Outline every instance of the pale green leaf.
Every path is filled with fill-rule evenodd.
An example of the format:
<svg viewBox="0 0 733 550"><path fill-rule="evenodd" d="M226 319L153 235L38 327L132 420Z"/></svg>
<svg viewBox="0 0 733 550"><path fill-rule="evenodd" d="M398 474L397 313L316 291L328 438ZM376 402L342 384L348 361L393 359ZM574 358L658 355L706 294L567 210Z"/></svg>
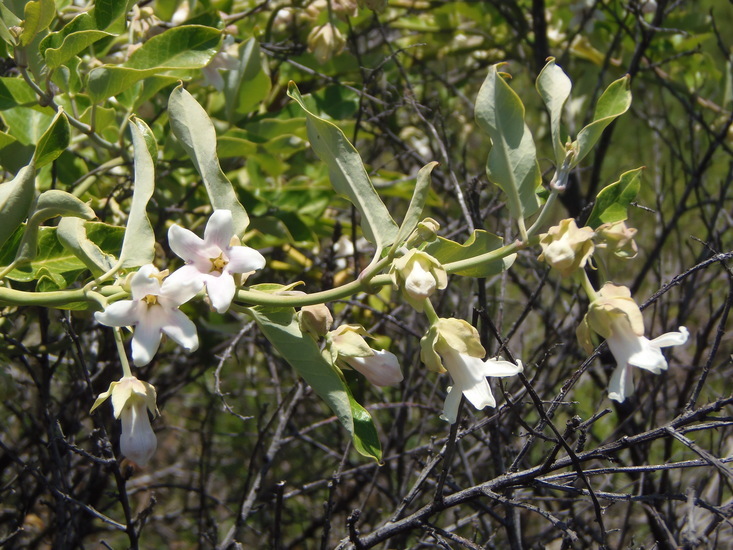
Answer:
<svg viewBox="0 0 733 550"><path fill-rule="evenodd" d="M146 208L149 200L153 195L155 184L154 164L148 148L147 141L141 128L145 123L136 118L130 126L134 153L134 190L119 262L121 268L138 267L152 262L154 256L155 236L147 214Z"/></svg>
<svg viewBox="0 0 733 550"><path fill-rule="evenodd" d="M612 223L626 220L628 216L628 207L635 199L640 189L640 180L643 167L622 173L619 180L607 186L598 193L594 206L586 225L594 229L605 223Z"/></svg>
<svg viewBox="0 0 733 550"><path fill-rule="evenodd" d="M520 99L499 73L496 65L493 65L478 94L475 109L475 117L478 124L490 136L492 144L487 163L487 173L489 180L500 187L507 196L507 202L512 216L518 219L524 219L538 210L540 203L537 192L541 184L541 175L536 156L536 148L530 131L524 121L524 107Z"/></svg>
<svg viewBox="0 0 733 550"><path fill-rule="evenodd" d="M38 141L34 155L34 161L37 169L53 161L68 147L70 140L70 128L68 120L64 112L60 109L52 121L50 125Z"/></svg>
<svg viewBox="0 0 733 550"><path fill-rule="evenodd" d="M411 235L421 219L423 210L430 190L431 174L434 168L439 164L436 160L429 163L418 171L414 192L401 226L395 239L395 243L398 247Z"/></svg>
<svg viewBox="0 0 733 550"><path fill-rule="evenodd" d="M324 359L316 342L309 336L302 333L295 315L295 310L291 308L252 308L250 311L263 333L283 357L329 406L339 421L352 436L354 447L359 453L377 460L381 460L381 448L372 419L368 412L354 400L339 370Z"/></svg>
<svg viewBox="0 0 733 550"><path fill-rule="evenodd" d="M115 264L117 260L114 256L105 252L95 243L88 237L86 225L84 221L77 217L64 217L59 222L57 229L57 236L64 248L70 252L77 258L91 271L93 275L98 276L110 270Z"/></svg>
<svg viewBox="0 0 733 550"><path fill-rule="evenodd" d="M570 95L572 87L571 81L561 68L555 64L555 58L550 58L537 78L536 87L546 106L550 115L551 133L554 153L557 166L561 165L566 155L565 148L561 133L561 118L565 104Z"/></svg>
<svg viewBox="0 0 733 550"><path fill-rule="evenodd" d="M36 95L27 83L22 78L0 77L0 110L4 110L20 106L31 106L37 104L38 99Z"/></svg>
<svg viewBox="0 0 733 550"><path fill-rule="evenodd" d="M205 110L201 106L183 87L179 86L171 93L168 106L171 128L193 162L203 181L214 209L226 209L231 210L234 222L235 234L242 236L249 223L249 218L244 208L239 201L232 185L221 169L216 150L217 142L215 129Z"/></svg>
<svg viewBox="0 0 733 550"><path fill-rule="evenodd" d="M48 27L53 20L55 13L55 4L53 0L38 0L27 2L24 8L24 20L22 26L23 29L19 38L20 45L24 47L30 44L37 35Z"/></svg>
<svg viewBox="0 0 733 550"><path fill-rule="evenodd" d="M21 168L13 180L0 184L0 220L0 248L26 218L35 194L35 167L32 163L25 167Z"/></svg>
<svg viewBox="0 0 733 550"><path fill-rule="evenodd" d="M271 88L271 81L263 69L259 45L258 41L253 37L240 46L238 66L235 70L228 71L224 90L227 119L231 121L235 114L247 114L256 108L262 100L266 98Z"/></svg>
<svg viewBox="0 0 733 550"><path fill-rule="evenodd" d="M89 220L94 218L96 214L90 206L66 191L53 189L42 192L31 208L31 212L15 258L17 263L26 262L34 259L37 254L38 231L41 224L47 220L59 216L73 216Z"/></svg>
<svg viewBox="0 0 733 550"><path fill-rule="evenodd" d="M503 244L502 238L482 230L475 230L463 245L445 238L441 237L427 245L424 250L443 264L451 263L456 261L463 260L500 248ZM456 275L481 278L492 276L508 269L514 262L517 254L513 254L504 258L455 272Z"/></svg>
<svg viewBox="0 0 733 550"><path fill-rule="evenodd" d="M336 192L347 198L357 209L361 216L361 225L365 237L379 249L383 249L394 242L398 232L398 228L371 182L359 154L340 129L335 125L317 116L309 111L295 83L291 82L288 88L288 95L297 102L306 113L308 138L317 156L328 165L331 182Z"/></svg>
<svg viewBox="0 0 733 550"><path fill-rule="evenodd" d="M598 100L592 122L580 131L574 144L576 148L576 154L570 166L576 166L590 151L600 138L605 128L619 116L626 112L631 105L630 76L626 75L610 84Z"/></svg>

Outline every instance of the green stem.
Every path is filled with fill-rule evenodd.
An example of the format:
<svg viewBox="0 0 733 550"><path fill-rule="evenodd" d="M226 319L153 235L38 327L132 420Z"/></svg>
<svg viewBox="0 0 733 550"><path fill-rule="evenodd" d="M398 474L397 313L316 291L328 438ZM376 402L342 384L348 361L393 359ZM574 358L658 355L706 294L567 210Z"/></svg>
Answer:
<svg viewBox="0 0 733 550"><path fill-rule="evenodd" d="M120 328L113 328L114 337L120 359L123 372L123 377L131 377L133 376L127 357L122 337Z"/></svg>
<svg viewBox="0 0 733 550"><path fill-rule="evenodd" d="M544 225L553 205L559 194L559 191L553 188L537 219L527 231L527 236L532 237L539 229L543 228Z"/></svg>
<svg viewBox="0 0 733 550"><path fill-rule="evenodd" d="M597 293L584 270L580 269L575 273L578 273L578 278L580 283L587 295L590 301L592 302L598 299Z"/></svg>
<svg viewBox="0 0 733 550"><path fill-rule="evenodd" d="M424 312L428 318L431 326L437 324L439 317L436 312L429 298L424 299Z"/></svg>

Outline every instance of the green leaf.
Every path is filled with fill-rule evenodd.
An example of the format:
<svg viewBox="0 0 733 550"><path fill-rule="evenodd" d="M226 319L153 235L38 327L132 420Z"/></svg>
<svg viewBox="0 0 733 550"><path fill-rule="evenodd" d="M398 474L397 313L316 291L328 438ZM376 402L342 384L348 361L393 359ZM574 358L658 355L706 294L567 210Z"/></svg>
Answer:
<svg viewBox="0 0 733 550"><path fill-rule="evenodd" d="M414 192L401 226L395 239L395 243L398 247L409 237L420 221L430 188L432 170L439 164L436 160L429 163L418 171Z"/></svg>
<svg viewBox="0 0 733 550"><path fill-rule="evenodd" d="M41 224L47 220L59 216L73 216L92 220L96 215L93 209L73 195L65 191L52 189L41 193L33 206L16 254L15 261L19 263L32 261L37 255L38 230Z"/></svg>
<svg viewBox="0 0 733 550"><path fill-rule="evenodd" d="M463 245L441 237L427 245L424 250L443 264L447 264L452 262L469 258L500 248L503 244L502 238L482 230L475 230ZM479 278L493 276L509 268L517 257L515 253L504 258L456 272L453 274Z"/></svg>
<svg viewBox="0 0 733 550"><path fill-rule="evenodd" d="M134 118L130 126L134 155L134 190L119 262L121 268L138 267L152 262L154 258L155 235L147 215L146 208L149 200L153 195L155 184L154 166L145 135L152 133L140 119ZM144 126L148 130L141 130Z"/></svg>
<svg viewBox="0 0 733 550"><path fill-rule="evenodd" d="M116 263L117 259L114 255L106 253L94 242L88 237L87 230L87 222L77 217L64 217L59 222L57 229L57 235L58 239L65 249L72 253L78 259L91 271L94 276L98 276L103 274L110 270ZM96 224L107 227L105 224Z"/></svg>
<svg viewBox="0 0 733 550"><path fill-rule="evenodd" d="M593 209L586 224L594 229L605 223L612 223L626 220L628 216L627 209L631 203L636 197L640 189L640 178L643 167L622 173L618 181L607 186L598 193Z"/></svg>
<svg viewBox="0 0 733 550"><path fill-rule="evenodd" d="M295 317L295 310L291 308L257 308L249 309L262 332L283 357L329 406L340 422L352 437L355 449L363 455L379 461L381 457L381 448L375 427L369 413L355 401L340 371L324 359L316 342L309 336L303 334Z"/></svg>
<svg viewBox="0 0 733 550"><path fill-rule="evenodd" d="M70 128L68 120L62 109L59 109L51 124L38 141L34 155L35 164L37 169L53 161L69 146L70 138Z"/></svg>
<svg viewBox="0 0 733 550"><path fill-rule="evenodd" d="M27 2L24 9L24 20L22 25L23 29L19 38L20 46L24 47L30 44L37 35L48 27L53 20L55 13L55 4L53 0L38 0Z"/></svg>
<svg viewBox="0 0 733 550"><path fill-rule="evenodd" d="M0 220L0 248L4 244L26 218L35 194L35 167L32 163L25 167L21 168L13 180L0 184Z"/></svg>
<svg viewBox="0 0 733 550"><path fill-rule="evenodd" d="M359 154L340 129L335 125L317 116L309 111L295 83L289 82L288 95L297 102L306 113L308 138L317 156L328 165L331 182L335 191L348 199L357 209L361 215L363 235L379 249L383 249L394 242L398 232L398 228L371 182Z"/></svg>
<svg viewBox="0 0 733 550"><path fill-rule="evenodd" d="M490 136L492 144L487 163L487 173L489 180L500 187L505 193L512 216L518 219L524 219L538 210L540 203L537 192L541 184L541 175L536 156L536 148L530 131L524 121L524 107L520 99L499 73L497 65L493 65L476 98L475 117L478 124Z"/></svg>
<svg viewBox="0 0 733 550"><path fill-rule="evenodd" d="M235 114L248 114L257 107L262 100L266 98L270 91L271 85L270 79L263 70L259 44L253 36L240 46L239 63L237 68L228 72L224 90L227 119L231 121Z"/></svg>
<svg viewBox="0 0 733 550"><path fill-rule="evenodd" d="M536 87L550 114L551 132L556 164L560 166L565 158L566 152L561 133L561 118L565 104L570 95L572 84L569 78L560 67L555 64L555 59L551 57L537 78Z"/></svg>
<svg viewBox="0 0 733 550"><path fill-rule="evenodd" d="M221 38L221 32L214 28L195 25L183 25L168 30L144 42L142 46L131 55L129 60L122 66L109 65L93 69L89 74L88 87L91 98L97 102L120 93L146 77L163 74L167 71L176 70L199 69L207 64L217 52Z"/></svg>
<svg viewBox="0 0 733 550"><path fill-rule="evenodd" d="M43 53L47 66L51 69L55 69L63 65L72 58L94 43L103 38L115 35L103 31L95 30L84 30L70 33L64 36L60 45L54 48L49 45L53 42L47 40L53 37L56 33L49 35L42 41L40 49ZM83 13L80 17L87 15Z"/></svg>
<svg viewBox="0 0 733 550"><path fill-rule="evenodd" d="M216 209L226 209L231 210L234 222L235 234L242 236L249 223L249 216L239 201L232 185L221 169L216 150L217 141L214 127L206 112L196 100L180 85L171 94L168 105L171 129L191 158L205 185L212 205Z"/></svg>
<svg viewBox="0 0 733 550"><path fill-rule="evenodd" d="M604 130L610 123L629 109L632 97L630 90L630 76L626 75L610 84L598 100L593 117L593 121L579 132L576 142L572 145L576 148L576 154L570 166L575 167L590 151L600 138Z"/></svg>
<svg viewBox="0 0 733 550"><path fill-rule="evenodd" d="M31 106L37 104L37 97L28 84L21 78L0 77L0 110L4 110L20 106Z"/></svg>

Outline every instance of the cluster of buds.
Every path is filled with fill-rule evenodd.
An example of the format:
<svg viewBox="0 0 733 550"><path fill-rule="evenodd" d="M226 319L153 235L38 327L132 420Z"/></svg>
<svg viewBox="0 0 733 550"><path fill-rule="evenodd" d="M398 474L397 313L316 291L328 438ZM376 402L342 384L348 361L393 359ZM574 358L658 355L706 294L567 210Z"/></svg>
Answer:
<svg viewBox="0 0 733 550"><path fill-rule="evenodd" d="M463 320L452 318L440 318L421 340L421 359L429 369L438 372L449 372L454 384L448 390L441 418L453 424L457 419L462 395L477 409L496 406L496 402L486 377L506 377L516 375L524 369L520 361L516 364L496 358L483 360L486 352L480 341L479 335L475 327Z"/></svg>

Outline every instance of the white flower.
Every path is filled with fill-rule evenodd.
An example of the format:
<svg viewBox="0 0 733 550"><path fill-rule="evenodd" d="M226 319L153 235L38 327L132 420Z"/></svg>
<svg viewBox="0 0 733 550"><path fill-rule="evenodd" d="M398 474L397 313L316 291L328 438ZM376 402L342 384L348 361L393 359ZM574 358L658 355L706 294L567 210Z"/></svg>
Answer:
<svg viewBox="0 0 733 550"><path fill-rule="evenodd" d="M132 356L134 364L141 366L149 363L159 347L163 332L188 351L195 351L198 347L198 337L194 323L178 308L193 297L201 289L190 281L166 279L160 284L165 272L161 273L151 263L140 268L131 279L131 300L121 300L110 305L102 312L95 312L95 319L102 324L115 327L136 326L132 341Z"/></svg>
<svg viewBox="0 0 733 550"><path fill-rule="evenodd" d="M439 261L428 253L411 248L403 257L394 260L390 272L394 286L402 290L403 296L417 311L422 311L424 307L424 301L435 293L436 289L444 289L447 285L447 273Z"/></svg>
<svg viewBox="0 0 733 550"><path fill-rule="evenodd" d="M452 377L454 385L449 388L441 418L452 424L456 422L462 394L476 409L480 410L488 406L495 407L496 402L486 377L506 377L515 375L524 370L521 361L516 365L507 361L495 359L483 360L465 353L461 353L451 348L445 348L440 353L444 365Z"/></svg>
<svg viewBox="0 0 733 550"><path fill-rule="evenodd" d="M158 414L156 403L156 393L154 388L151 384L139 380L133 376L129 376L111 384L108 390L100 395L95 402L90 412L94 411L101 403L111 396L114 414L115 418L121 419L122 429L120 440L120 449L123 455L142 467L150 460L157 447L156 437L152 429L148 415L148 410L154 415Z"/></svg>
<svg viewBox="0 0 733 550"><path fill-rule="evenodd" d="M199 289L205 284L212 306L220 313L226 312L231 304L236 291L236 286L233 274L248 274L263 268L266 262L264 257L254 249L244 246L235 246L231 244L234 233L232 214L230 210L216 210L209 219L204 232L204 239L199 238L192 232L177 225L172 225L169 230L168 237L171 249L187 263L169 277L175 281L194 281Z"/></svg>
<svg viewBox="0 0 733 550"><path fill-rule="evenodd" d="M403 380L403 376L398 358L392 353L384 350L373 350L373 355L364 357L344 357L344 360L350 367L364 375L368 381L377 386L389 386L398 384Z"/></svg>
<svg viewBox="0 0 733 550"><path fill-rule="evenodd" d="M636 336L627 320L622 317L613 321L611 327L611 333L607 339L607 343L617 362L617 366L612 375L609 385L609 398L618 402L622 402L634 392L633 374L631 368L633 366L647 370L655 374L659 374L668 368L667 362L661 351L661 348L686 344L690 332L684 327L679 327L679 332L672 332L666 333L650 341L645 336Z"/></svg>

